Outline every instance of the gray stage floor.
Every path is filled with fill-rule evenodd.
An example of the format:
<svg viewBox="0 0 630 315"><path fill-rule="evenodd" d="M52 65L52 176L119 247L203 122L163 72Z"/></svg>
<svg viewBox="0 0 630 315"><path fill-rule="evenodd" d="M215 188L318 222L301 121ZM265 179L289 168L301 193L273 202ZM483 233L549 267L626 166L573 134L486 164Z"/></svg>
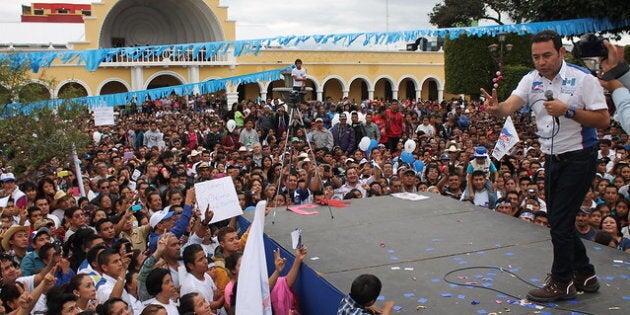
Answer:
<svg viewBox="0 0 630 315"><path fill-rule="evenodd" d="M389 196L352 201L348 208L332 208L334 219L330 217L327 207L318 207L318 215L302 216L278 208L274 225L270 215L266 218L265 233L287 249L291 248L290 232L297 227L303 229L303 241L310 250L305 263L342 292L348 292L353 278L364 273L376 274L383 282L382 299L395 301L395 313L404 314L507 314L571 314L571 312L547 306L543 309L522 303L515 298L488 290L449 284L442 278L449 272L457 269L485 266L502 268L538 285L542 284L550 268L552 251L549 233L547 229L497 213L436 195L425 194L431 198L420 201L406 201ZM598 294L580 294L576 300L558 302L557 306L589 314L627 314L630 310L630 255L587 241L589 254L597 270L602 286ZM491 288L522 298L531 287L499 269L469 269L456 272L448 277L452 281Z"/></svg>

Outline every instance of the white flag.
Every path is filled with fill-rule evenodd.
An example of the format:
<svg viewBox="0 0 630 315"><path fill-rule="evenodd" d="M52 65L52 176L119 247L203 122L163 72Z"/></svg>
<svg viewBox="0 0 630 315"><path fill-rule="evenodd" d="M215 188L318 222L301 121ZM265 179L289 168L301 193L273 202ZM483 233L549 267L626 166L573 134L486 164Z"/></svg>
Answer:
<svg viewBox="0 0 630 315"><path fill-rule="evenodd" d="M491 155L499 161L504 155L508 153L513 146L520 141L517 132L513 123L510 116L508 116L505 122Z"/></svg>
<svg viewBox="0 0 630 315"><path fill-rule="evenodd" d="M241 261L238 278L238 286L235 305L236 315L271 315L272 313L267 267L263 236L266 201L260 201L256 206L255 214Z"/></svg>

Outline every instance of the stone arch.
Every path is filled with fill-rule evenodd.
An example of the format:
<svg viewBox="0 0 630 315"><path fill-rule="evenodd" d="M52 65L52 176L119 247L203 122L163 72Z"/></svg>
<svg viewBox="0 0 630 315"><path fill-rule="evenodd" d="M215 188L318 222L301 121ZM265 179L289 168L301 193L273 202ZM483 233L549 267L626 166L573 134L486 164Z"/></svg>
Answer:
<svg viewBox="0 0 630 315"><path fill-rule="evenodd" d="M100 96L101 95L115 94L120 93L129 92L131 89L130 85L125 81L121 79L117 78L111 78L102 82L99 86L97 90Z"/></svg>
<svg viewBox="0 0 630 315"><path fill-rule="evenodd" d="M43 81L34 79L26 82L22 85L18 94L19 100L18 102L23 102L24 100L31 101L39 101L50 100L53 95L49 84ZM26 97L26 92L30 95L34 95L34 97Z"/></svg>
<svg viewBox="0 0 630 315"><path fill-rule="evenodd" d="M346 83L342 77L335 75L331 75L322 80L322 90L324 98L328 97L332 97L335 102L341 99L343 96L344 91L347 91Z"/></svg>
<svg viewBox="0 0 630 315"><path fill-rule="evenodd" d="M308 87L312 88L312 92L305 94L304 100L305 99L306 101L313 100L317 100L317 93L319 86L319 84L315 78L310 76L307 76L306 88L307 87Z"/></svg>
<svg viewBox="0 0 630 315"><path fill-rule="evenodd" d="M279 92L273 92L273 88L282 88L287 86L285 86L285 82L283 79L279 79L273 81L267 82L265 89L262 89L267 91L267 98L274 99L282 99L282 94Z"/></svg>
<svg viewBox="0 0 630 315"><path fill-rule="evenodd" d="M369 98L369 91L372 90L372 85L370 81L366 76L360 75L356 75L349 80L349 85L348 89L349 89L348 95L349 99L355 103L362 103L360 102Z"/></svg>
<svg viewBox="0 0 630 315"><path fill-rule="evenodd" d="M421 98L425 100L439 100L439 91L443 89L443 84L440 79L434 76L426 76L422 79L421 92Z"/></svg>
<svg viewBox="0 0 630 315"><path fill-rule="evenodd" d="M417 99L417 91L420 86L419 82L415 76L411 75L406 75L402 76L397 85L398 90L398 94L397 98L401 100L412 99Z"/></svg>
<svg viewBox="0 0 630 315"><path fill-rule="evenodd" d="M150 46L202 42L225 41L225 35L220 22L210 7L202 0L190 0L186 1L172 0L151 1L139 0L120 0L110 9L102 24L99 42L100 48L140 46Z"/></svg>
<svg viewBox="0 0 630 315"><path fill-rule="evenodd" d="M262 89L262 85L258 82L252 82L250 83L242 83L237 87L237 91L239 95L239 102L243 100L250 100L256 102L259 97L260 97L260 93Z"/></svg>
<svg viewBox="0 0 630 315"><path fill-rule="evenodd" d="M64 93L70 89L73 89L79 94L73 97L82 97L89 96L93 95L87 83L80 80L74 79L70 79L61 82L57 87L54 92L54 97L59 98Z"/></svg>
<svg viewBox="0 0 630 315"><path fill-rule="evenodd" d="M186 80L182 76L175 72L171 71L161 71L154 74L146 80L143 90L154 88L164 87L185 84Z"/></svg>
<svg viewBox="0 0 630 315"><path fill-rule="evenodd" d="M381 75L375 79L374 84L374 98L383 100L387 101L392 99L392 92L395 86L393 78L387 75Z"/></svg>

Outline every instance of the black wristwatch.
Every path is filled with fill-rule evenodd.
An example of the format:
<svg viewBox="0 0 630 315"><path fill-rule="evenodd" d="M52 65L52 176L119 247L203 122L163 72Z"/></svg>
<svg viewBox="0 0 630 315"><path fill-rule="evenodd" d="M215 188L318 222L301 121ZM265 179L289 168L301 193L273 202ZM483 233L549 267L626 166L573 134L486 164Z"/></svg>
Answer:
<svg viewBox="0 0 630 315"><path fill-rule="evenodd" d="M575 106L571 105L570 105L569 109L566 112L564 116L565 118L572 119L575 115Z"/></svg>

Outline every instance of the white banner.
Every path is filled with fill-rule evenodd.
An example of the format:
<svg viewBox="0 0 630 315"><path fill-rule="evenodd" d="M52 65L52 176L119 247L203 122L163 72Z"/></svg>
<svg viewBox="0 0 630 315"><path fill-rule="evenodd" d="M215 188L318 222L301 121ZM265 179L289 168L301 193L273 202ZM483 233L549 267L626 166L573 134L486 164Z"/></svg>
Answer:
<svg viewBox="0 0 630 315"><path fill-rule="evenodd" d="M195 184L195 191L197 206L201 211L203 221L207 207L208 206L214 212L213 219L209 222L213 223L244 214L239 203L236 191L231 177L227 176L227 177L216 179Z"/></svg>
<svg viewBox="0 0 630 315"><path fill-rule="evenodd" d="M241 260L241 266L239 270L238 281L238 286L235 309L237 315L272 315L268 275L266 264L266 258L263 238L266 201L260 201L256 206L256 211Z"/></svg>
<svg viewBox="0 0 630 315"><path fill-rule="evenodd" d="M95 126L114 125L115 125L114 114L114 108L109 106L102 106L98 107L94 107L93 110L94 116Z"/></svg>
<svg viewBox="0 0 630 315"><path fill-rule="evenodd" d="M506 120L493 150L492 155L495 159L500 160L504 155L508 153L513 146L520 141L519 137L512 120L511 117L508 116Z"/></svg>

